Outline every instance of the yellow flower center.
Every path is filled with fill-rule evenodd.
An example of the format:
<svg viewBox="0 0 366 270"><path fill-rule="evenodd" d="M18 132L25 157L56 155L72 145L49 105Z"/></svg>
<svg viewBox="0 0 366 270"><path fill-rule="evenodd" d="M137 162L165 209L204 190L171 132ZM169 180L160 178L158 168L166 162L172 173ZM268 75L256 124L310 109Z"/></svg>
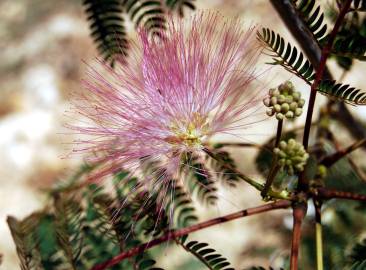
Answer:
<svg viewBox="0 0 366 270"><path fill-rule="evenodd" d="M202 145L202 139L206 136L208 132L208 128L207 117L202 117L198 112L194 112L191 121L177 121L173 122L170 128L174 135L167 138L166 137L166 141L172 144L177 145L184 145L190 148L198 147Z"/></svg>

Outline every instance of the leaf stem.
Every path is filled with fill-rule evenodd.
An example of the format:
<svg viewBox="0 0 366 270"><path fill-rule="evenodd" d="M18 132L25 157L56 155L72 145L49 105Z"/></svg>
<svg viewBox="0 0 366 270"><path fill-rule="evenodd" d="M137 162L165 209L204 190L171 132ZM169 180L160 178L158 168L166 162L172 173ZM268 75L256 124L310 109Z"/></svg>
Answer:
<svg viewBox="0 0 366 270"><path fill-rule="evenodd" d="M275 147L277 147L281 139L282 132L283 126L283 120L279 120L278 122L276 136Z"/></svg>
<svg viewBox="0 0 366 270"><path fill-rule="evenodd" d="M217 143L213 144L215 148L228 147L247 147L259 148L263 147L257 144L251 143L243 143L223 142L221 143Z"/></svg>
<svg viewBox="0 0 366 270"><path fill-rule="evenodd" d="M266 181L263 189L261 193L261 195L264 199L266 197L269 190L280 168L277 164L278 159L277 156L273 156L272 161L271 167ZM283 124L283 120L279 120L278 123L277 127L276 138L274 147L277 147L280 141L282 133Z"/></svg>
<svg viewBox="0 0 366 270"><path fill-rule="evenodd" d="M323 259L323 252L322 233L321 214L321 210L322 202L319 200L313 199L313 201L315 209L315 228L316 248L316 254L317 270L323 270L323 264L324 266Z"/></svg>
<svg viewBox="0 0 366 270"><path fill-rule="evenodd" d="M266 212L271 211L277 209L285 209L291 206L291 202L286 200L280 200L278 201L247 209L227 215L216 218L181 229L171 231L164 235L158 238L152 240L129 250L118 255L103 263L94 266L91 270L103 270L117 264L121 261L127 258L134 256L162 243L169 241L174 239L209 227L219 224L225 223L232 220L244 217Z"/></svg>
<svg viewBox="0 0 366 270"><path fill-rule="evenodd" d="M203 151L212 158L221 163L223 165L222 166L236 174L237 176L258 190L261 191L264 189L264 185L239 172L238 170L229 165L224 162L212 152L208 149L204 147ZM269 188L267 194L268 196L272 198L281 199L292 200L292 197L282 193L273 191L273 190Z"/></svg>

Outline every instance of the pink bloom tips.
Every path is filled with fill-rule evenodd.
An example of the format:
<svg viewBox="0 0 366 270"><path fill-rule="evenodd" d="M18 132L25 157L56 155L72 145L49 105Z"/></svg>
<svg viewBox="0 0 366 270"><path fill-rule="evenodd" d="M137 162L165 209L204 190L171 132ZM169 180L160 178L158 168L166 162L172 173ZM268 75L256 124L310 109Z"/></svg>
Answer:
<svg viewBox="0 0 366 270"><path fill-rule="evenodd" d="M180 184L184 184L183 170L187 154L204 155L203 149L212 137L218 134L225 134L235 135L248 125L254 122L252 116L256 111L263 97L251 83L257 79L253 69L262 48L256 43L255 28L243 29L240 20L228 20L217 14L202 12L192 18L168 23L164 40L151 38L144 30L139 32L140 46L133 44L126 64L119 65L114 70L104 63L89 68L87 79L84 81L85 91L78 94L74 102L75 108L85 119L82 125L71 127L86 138L77 141L74 152L88 153L90 161L101 163L93 179L97 180L123 169L139 176L141 186L150 187L152 182L163 184L173 179ZM159 167L158 179L152 179L154 173L146 173L145 168L154 163Z"/></svg>

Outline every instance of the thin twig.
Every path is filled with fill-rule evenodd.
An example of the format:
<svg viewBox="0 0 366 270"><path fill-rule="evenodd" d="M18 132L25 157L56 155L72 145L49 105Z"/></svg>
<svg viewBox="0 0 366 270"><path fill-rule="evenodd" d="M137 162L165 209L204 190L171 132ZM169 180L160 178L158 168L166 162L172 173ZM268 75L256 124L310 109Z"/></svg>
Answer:
<svg viewBox="0 0 366 270"><path fill-rule="evenodd" d="M258 190L261 191L264 189L264 185L260 183L241 173L236 169L224 162L212 152L208 149L204 147L203 151L212 158L221 163L222 166L227 169L231 171L240 178ZM267 194L270 198L281 199L292 200L293 198L289 195L274 191L273 190L269 188Z"/></svg>
<svg viewBox="0 0 366 270"><path fill-rule="evenodd" d="M328 199L336 199L334 198L342 199L359 201L363 201L366 202L366 194L360 194L351 192L341 191L324 188L317 188L319 189L315 189L312 193L313 197L325 200Z"/></svg>
<svg viewBox="0 0 366 270"><path fill-rule="evenodd" d="M350 166L351 166L358 177L359 178L364 182L366 182L366 175L362 168L361 168L354 162L352 158L348 157L348 162L349 160Z"/></svg>
<svg viewBox="0 0 366 270"><path fill-rule="evenodd" d="M297 270L298 268L298 262L299 252L301 237L301 226L307 211L307 205L306 200L305 202L299 203L295 203L293 207L293 223L292 242L291 249L290 266L290 270Z"/></svg>
<svg viewBox="0 0 366 270"><path fill-rule="evenodd" d="M283 120L279 120L278 122L276 135L275 146L276 147L277 147L281 139L282 132L283 126Z"/></svg>
<svg viewBox="0 0 366 270"><path fill-rule="evenodd" d="M169 232L161 237L155 239L151 241L145 243L120 254L105 262L95 266L90 270L103 270L117 264L121 261L132 256L134 256L164 242L170 241L188 234L207 228L215 225L220 224L236 219L257 214L277 209L283 209L287 208L291 206L291 202L284 200L280 200L275 202L256 207L250 208L224 216L216 218L184 228L177 230Z"/></svg>
<svg viewBox="0 0 366 270"><path fill-rule="evenodd" d="M264 198L266 197L269 190L280 168L281 167L277 165L278 160L277 156L273 156L272 161L271 167L267 178L263 189L261 192L261 196ZM277 147L280 141L282 133L283 125L283 120L279 120L278 122L276 135L274 148L275 147Z"/></svg>
<svg viewBox="0 0 366 270"><path fill-rule="evenodd" d="M357 149L365 145L366 145L366 139L363 139L354 143L348 147L344 149L342 149L333 154L327 156L322 159L320 163L325 166L328 167L329 167L335 163L339 160L352 152Z"/></svg>
<svg viewBox="0 0 366 270"><path fill-rule="evenodd" d="M223 142L219 143L216 143L213 145L217 148L226 147L245 147L262 148L262 146L257 144L251 143L243 143L227 142Z"/></svg>

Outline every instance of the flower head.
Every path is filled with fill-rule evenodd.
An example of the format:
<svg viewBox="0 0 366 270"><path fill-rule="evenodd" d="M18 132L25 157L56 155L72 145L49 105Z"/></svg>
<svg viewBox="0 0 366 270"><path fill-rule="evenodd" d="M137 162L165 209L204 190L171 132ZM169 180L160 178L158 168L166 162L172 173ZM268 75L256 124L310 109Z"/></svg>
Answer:
<svg viewBox="0 0 366 270"><path fill-rule="evenodd" d="M255 88L251 87L251 83L256 80L254 66L260 51L255 38L255 29L242 30L239 20L226 20L217 14L212 13L206 14L202 13L189 20L176 22L171 21L168 25L165 38L159 40L150 38L145 31L138 32L142 46L133 45L133 51L130 55L129 64L119 66L114 70L103 64L90 68L85 84L86 91L75 102L76 110L90 120L87 125L72 127L80 133L91 136L90 140L79 140L75 152L89 152L91 160L103 163L97 177L102 177L122 168L135 172L142 168L144 162L159 162L160 182L179 178L181 165L187 153L202 153L206 143L215 135L221 133L234 134L254 120L248 119L259 107L262 97ZM144 175L144 182L148 183L152 175Z"/></svg>

